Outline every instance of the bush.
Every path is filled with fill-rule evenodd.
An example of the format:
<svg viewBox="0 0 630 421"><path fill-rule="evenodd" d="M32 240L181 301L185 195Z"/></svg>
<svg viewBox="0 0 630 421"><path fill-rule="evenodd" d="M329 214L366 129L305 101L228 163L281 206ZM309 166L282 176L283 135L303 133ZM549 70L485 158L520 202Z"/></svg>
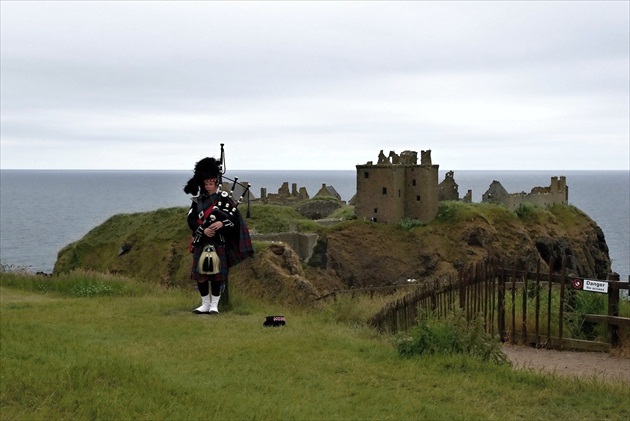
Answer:
<svg viewBox="0 0 630 421"><path fill-rule="evenodd" d="M484 330L482 317L478 317L469 324L461 313L453 313L444 319L439 320L426 314L409 333L399 337L397 343L398 353L402 356L445 354L451 355L458 354L480 357L485 361L490 361L497 364L510 364L509 360L502 350L499 340L490 336Z"/></svg>
<svg viewBox="0 0 630 421"><path fill-rule="evenodd" d="M438 206L438 213L435 219L441 222L453 222L457 221L458 216L461 211L461 203L454 201L441 201Z"/></svg>
<svg viewBox="0 0 630 421"><path fill-rule="evenodd" d="M534 205L531 203L525 202L520 205L515 211L516 215L521 219L528 220L526 219L531 219L535 218L536 212L538 208Z"/></svg>
<svg viewBox="0 0 630 421"><path fill-rule="evenodd" d="M400 221L398 225L401 229L408 230L409 230L415 227L427 225L421 221L417 220L418 219L405 218Z"/></svg>

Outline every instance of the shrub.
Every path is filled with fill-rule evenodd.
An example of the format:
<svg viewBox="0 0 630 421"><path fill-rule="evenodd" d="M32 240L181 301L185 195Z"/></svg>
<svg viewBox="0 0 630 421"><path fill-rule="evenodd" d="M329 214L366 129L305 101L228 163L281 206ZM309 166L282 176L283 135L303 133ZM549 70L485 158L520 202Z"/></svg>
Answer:
<svg viewBox="0 0 630 421"><path fill-rule="evenodd" d="M452 222L457 221L458 216L461 210L461 203L454 201L441 201L438 206L438 213L435 219L441 222Z"/></svg>
<svg viewBox="0 0 630 421"><path fill-rule="evenodd" d="M478 317L469 323L460 313L452 313L446 318L439 320L426 314L411 331L398 338L397 345L399 355L404 356L442 354L461 354L480 357L485 361L490 361L497 364L510 364L509 360L502 350L500 342L485 332L482 317Z"/></svg>
<svg viewBox="0 0 630 421"><path fill-rule="evenodd" d="M409 230L415 227L422 226L426 225L427 224L422 222L416 219L406 218L405 218L400 221L398 225L401 229L408 230Z"/></svg>
<svg viewBox="0 0 630 421"><path fill-rule="evenodd" d="M535 212L536 214L537 207L531 203L527 202L525 202L520 205L515 211L516 215L521 219L531 219L535 217Z"/></svg>

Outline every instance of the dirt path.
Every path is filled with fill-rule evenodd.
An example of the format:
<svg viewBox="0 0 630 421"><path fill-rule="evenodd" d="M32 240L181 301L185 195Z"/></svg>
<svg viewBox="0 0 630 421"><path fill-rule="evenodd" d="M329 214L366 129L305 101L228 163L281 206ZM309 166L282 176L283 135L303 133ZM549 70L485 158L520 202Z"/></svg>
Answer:
<svg viewBox="0 0 630 421"><path fill-rule="evenodd" d="M606 380L621 379L630 385L630 359L612 356L606 353L588 352L547 350L521 346L505 345L503 350L512 362L515 369L525 369L548 372L570 377L593 377Z"/></svg>

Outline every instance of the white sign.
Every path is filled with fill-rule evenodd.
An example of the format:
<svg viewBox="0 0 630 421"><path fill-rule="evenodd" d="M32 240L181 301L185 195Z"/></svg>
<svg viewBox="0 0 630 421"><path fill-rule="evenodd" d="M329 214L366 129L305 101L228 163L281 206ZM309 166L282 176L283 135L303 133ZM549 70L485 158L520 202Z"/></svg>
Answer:
<svg viewBox="0 0 630 421"><path fill-rule="evenodd" d="M603 293L608 293L608 282L601 281L595 280L584 279L583 290L585 291L589 291Z"/></svg>

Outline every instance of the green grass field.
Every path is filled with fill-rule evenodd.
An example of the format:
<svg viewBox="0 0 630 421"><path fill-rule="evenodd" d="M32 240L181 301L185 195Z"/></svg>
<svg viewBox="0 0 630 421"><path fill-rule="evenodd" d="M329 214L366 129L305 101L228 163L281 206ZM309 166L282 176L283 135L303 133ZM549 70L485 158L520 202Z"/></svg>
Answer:
<svg viewBox="0 0 630 421"><path fill-rule="evenodd" d="M471 356L441 355L402 357L397 353L395 336L383 336L365 327L354 318L339 317L339 311L351 313L347 304L331 303L312 309L283 308L244 298L238 291L231 291L232 310L216 316L196 316L189 311L200 303L195 290L167 290L131 281L83 275L73 278L40 278L0 272L0 418L4 420L68 419L219 420L481 420L532 420L536 419L625 420L630 418L629 392L627 383L607 383L593 379L571 379L531 372L513 371L510 366L487 363ZM287 326L269 329L262 326L266 315L285 315Z"/></svg>

